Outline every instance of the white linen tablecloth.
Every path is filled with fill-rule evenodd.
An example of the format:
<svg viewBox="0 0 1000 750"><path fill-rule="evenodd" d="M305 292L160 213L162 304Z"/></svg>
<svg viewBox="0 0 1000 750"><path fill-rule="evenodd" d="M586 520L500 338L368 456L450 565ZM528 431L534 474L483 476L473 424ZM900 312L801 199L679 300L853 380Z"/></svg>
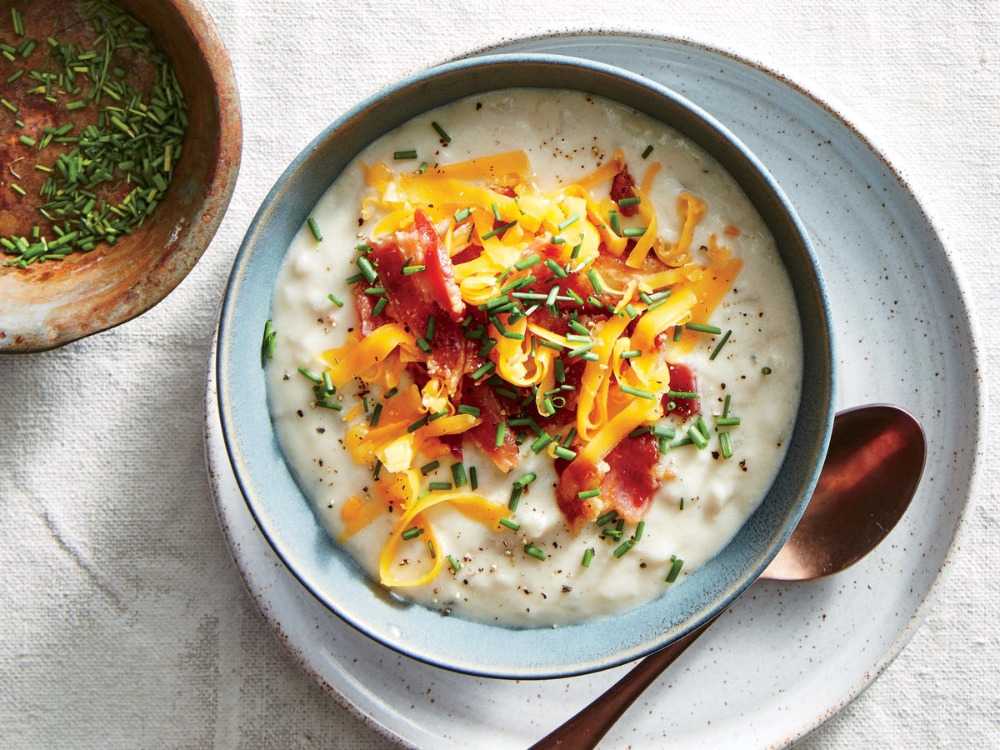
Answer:
<svg viewBox="0 0 1000 750"><path fill-rule="evenodd" d="M292 663L244 591L215 520L202 459L202 403L206 362L223 285L235 252L256 207L285 166L318 131L346 108L405 73L502 38L575 27L663 32L728 48L778 69L832 102L845 104L862 128L904 172L945 236L978 309L983 357L995 374L1000 346L1000 252L1000 2L855 2L783 0L755 5L714 0L547 3L543 0L511 0L483 3L436 0L206 0L233 57L242 94L245 134L243 169L229 213L204 259L169 299L136 322L48 354L0 359L0 745L6 748L383 747L386 742L340 707ZM1000 739L998 675L1000 602L1000 451L991 443L951 575L916 638L879 681L847 709L801 743L804 748L909 747L999 747Z"/></svg>

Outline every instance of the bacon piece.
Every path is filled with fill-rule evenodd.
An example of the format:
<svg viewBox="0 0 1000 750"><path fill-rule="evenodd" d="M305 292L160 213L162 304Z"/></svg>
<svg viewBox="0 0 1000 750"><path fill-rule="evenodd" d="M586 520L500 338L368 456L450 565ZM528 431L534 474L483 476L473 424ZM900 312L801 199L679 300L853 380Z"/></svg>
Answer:
<svg viewBox="0 0 1000 750"><path fill-rule="evenodd" d="M391 240L373 245L372 257L377 265L380 283L385 288L389 301L386 312L389 317L407 327L414 336L421 337L425 334L428 318L435 316L435 331L427 361L427 375L440 379L449 393L455 393L465 372L466 346L462 328L448 316L440 314L440 308L431 298L428 292L417 278L425 274L404 275L402 271L406 261L398 245Z"/></svg>
<svg viewBox="0 0 1000 750"><path fill-rule="evenodd" d="M480 410L480 424L463 434L469 437L493 462L496 467L505 473L516 467L518 460L518 449L511 430L507 429L502 447L496 447L496 439L497 425L506 420L508 414L493 392L488 386L467 379L463 387L461 403L476 407Z"/></svg>
<svg viewBox="0 0 1000 750"><path fill-rule="evenodd" d="M641 520L661 482L655 471L659 455L656 441L652 435L647 433L638 437L628 437L618 444L605 459L609 469L601 484L601 497L629 523L635 523Z"/></svg>
<svg viewBox="0 0 1000 750"><path fill-rule="evenodd" d="M371 334L375 329L389 322L383 310L376 317L373 313L376 299L365 293L366 283L362 281L352 287L354 301L362 335L366 336Z"/></svg>
<svg viewBox="0 0 1000 750"><path fill-rule="evenodd" d="M482 253L484 249L480 244L468 244L462 251L451 257L451 261L453 265L469 262L478 258Z"/></svg>
<svg viewBox="0 0 1000 750"><path fill-rule="evenodd" d="M557 504L571 530L577 532L586 523L597 516L597 508L590 499L583 500L579 496L580 492L596 488L602 485L600 471L591 463L579 460L568 463L557 459L555 467L559 477L556 493Z"/></svg>
<svg viewBox="0 0 1000 750"><path fill-rule="evenodd" d="M692 369L688 365L668 363L670 378L670 390L697 392L697 379ZM661 400L665 413L674 414L684 419L700 413L700 399L671 399L666 393ZM669 408L670 402L674 402L674 409Z"/></svg>
<svg viewBox="0 0 1000 750"><path fill-rule="evenodd" d="M626 166L619 173L614 176L610 192L611 199L617 204L622 199L636 196L634 191L635 183ZM632 205L623 207L619 206L619 210L622 215L628 217L634 216L638 210L637 206Z"/></svg>
<svg viewBox="0 0 1000 750"><path fill-rule="evenodd" d="M496 192L511 198L517 198L515 188L507 186L499 185L497 186L492 186L491 189Z"/></svg>
<svg viewBox="0 0 1000 750"><path fill-rule="evenodd" d="M414 224L426 268L424 281L428 286L432 299L456 321L460 321L464 314L465 308L458 285L455 281L452 262L439 240L436 229L422 211L418 210L414 212Z"/></svg>

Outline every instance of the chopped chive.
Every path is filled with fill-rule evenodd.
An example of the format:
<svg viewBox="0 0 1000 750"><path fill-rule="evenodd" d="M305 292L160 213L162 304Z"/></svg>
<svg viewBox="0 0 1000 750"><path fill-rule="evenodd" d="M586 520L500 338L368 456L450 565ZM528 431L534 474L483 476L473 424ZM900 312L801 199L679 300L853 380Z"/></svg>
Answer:
<svg viewBox="0 0 1000 750"><path fill-rule="evenodd" d="M456 558L449 554L446 558L452 570L456 573L460 570L462 566L460 562Z"/></svg>
<svg viewBox="0 0 1000 750"><path fill-rule="evenodd" d="M384 287L378 286L374 286L363 289L365 294L371 296L381 296L385 295L386 291Z"/></svg>
<svg viewBox="0 0 1000 750"><path fill-rule="evenodd" d="M568 326L582 335L590 336L590 330L584 325L577 320L570 320Z"/></svg>
<svg viewBox="0 0 1000 750"><path fill-rule="evenodd" d="M340 403L334 401L330 401L324 398L316 401L316 406L327 409L335 411L341 411L343 407Z"/></svg>
<svg viewBox="0 0 1000 750"><path fill-rule="evenodd" d="M331 395L337 392L332 379L332 377L329 371L325 370L322 374L322 384L323 392L327 395Z"/></svg>
<svg viewBox="0 0 1000 750"><path fill-rule="evenodd" d="M632 387L622 383L619 387L622 392L641 398L652 400L656 398L655 394L649 391Z"/></svg>
<svg viewBox="0 0 1000 750"><path fill-rule="evenodd" d="M374 249L367 243L360 243L355 247L355 251L363 255L367 255L371 253Z"/></svg>
<svg viewBox="0 0 1000 750"><path fill-rule="evenodd" d="M568 354L569 357L579 357L588 352L596 345L596 342L591 341L590 343L584 344L576 348L569 351Z"/></svg>
<svg viewBox="0 0 1000 750"><path fill-rule="evenodd" d="M633 537L634 543L638 543L641 539L643 535L645 527L645 520L640 520L637 525Z"/></svg>
<svg viewBox="0 0 1000 750"><path fill-rule="evenodd" d="M356 273L348 277L344 280L348 285L352 285L358 283L363 279L364 279L364 275L360 273Z"/></svg>
<svg viewBox="0 0 1000 750"><path fill-rule="evenodd" d="M558 285L551 288L545 300L545 304L550 307L554 307L556 303L559 293L560 289Z"/></svg>
<svg viewBox="0 0 1000 750"><path fill-rule="evenodd" d="M556 236L551 239L552 244L559 245L565 244L566 240L562 237L560 236Z"/></svg>
<svg viewBox="0 0 1000 750"><path fill-rule="evenodd" d="M496 221L501 221L501 216L497 205L495 202L491 204L491 210Z"/></svg>
<svg viewBox="0 0 1000 750"><path fill-rule="evenodd" d="M377 426L383 409L382 403L377 403L373 409L369 421L369 425L373 427Z"/></svg>
<svg viewBox="0 0 1000 750"><path fill-rule="evenodd" d="M262 341L261 351L262 365L270 360L274 357L276 342L276 332L274 331L272 322L269 318L265 323Z"/></svg>
<svg viewBox="0 0 1000 750"><path fill-rule="evenodd" d="M565 383L566 378L565 371L565 366L561 358L555 360L554 369L556 382L560 384Z"/></svg>
<svg viewBox="0 0 1000 750"><path fill-rule="evenodd" d="M380 315L388 304L388 298L384 296L378 299L375 306L372 310L372 314L375 318Z"/></svg>
<svg viewBox="0 0 1000 750"><path fill-rule="evenodd" d="M37 145L37 140L31 136L25 135L20 135L18 139L20 143L29 147Z"/></svg>
<svg viewBox="0 0 1000 750"><path fill-rule="evenodd" d="M422 161L419 165L416 171L419 174L423 174L426 170L428 166L428 164L426 161Z"/></svg>
<svg viewBox="0 0 1000 750"><path fill-rule="evenodd" d="M613 232L617 235L622 235L619 215L617 211L613 210L609 212L609 222Z"/></svg>
<svg viewBox="0 0 1000 750"><path fill-rule="evenodd" d="M447 145L452 140L450 136L443 128L440 124L435 121L432 121L431 125L441 138L443 142Z"/></svg>
<svg viewBox="0 0 1000 750"><path fill-rule="evenodd" d="M587 275L593 289L596 294L600 294L604 293L604 288L600 278L595 269L588 269Z"/></svg>
<svg viewBox="0 0 1000 750"><path fill-rule="evenodd" d="M416 274L422 272L426 270L426 266L423 264L414 264L402 267L402 273L407 276Z"/></svg>
<svg viewBox="0 0 1000 750"><path fill-rule="evenodd" d="M560 445L553 450L556 456L565 460L572 460L576 458L576 452Z"/></svg>
<svg viewBox="0 0 1000 750"><path fill-rule="evenodd" d="M435 481L428 484L428 488L432 491L447 491L453 489L452 483L448 482Z"/></svg>
<svg viewBox="0 0 1000 750"><path fill-rule="evenodd" d="M419 527L412 527L402 532L401 537L404 540L411 540L419 536L424 532L423 528Z"/></svg>
<svg viewBox="0 0 1000 750"><path fill-rule="evenodd" d="M481 236L482 241L497 236L502 236L504 232L516 224L516 221L509 221L501 224Z"/></svg>
<svg viewBox="0 0 1000 750"><path fill-rule="evenodd" d="M560 278L564 278L568 276L567 272L557 263L551 259L546 259L545 264L552 272L556 277Z"/></svg>
<svg viewBox="0 0 1000 750"><path fill-rule="evenodd" d="M676 342L680 340L683 332L683 326L675 325L673 333L673 341Z"/></svg>
<svg viewBox="0 0 1000 750"><path fill-rule="evenodd" d="M464 486L467 482L467 477L464 463L460 462L451 465L451 471L453 478L453 483L456 488Z"/></svg>
<svg viewBox="0 0 1000 750"><path fill-rule="evenodd" d="M516 270L525 270L541 262L540 256L536 254L533 254L514 263Z"/></svg>
<svg viewBox="0 0 1000 750"><path fill-rule="evenodd" d="M523 488L525 488L537 479L537 474L533 472L529 472L521 477L515 481L515 484Z"/></svg>
<svg viewBox="0 0 1000 750"><path fill-rule="evenodd" d="M506 293L488 300L485 304L485 309L488 311L492 311L504 305L510 301Z"/></svg>
<svg viewBox="0 0 1000 750"><path fill-rule="evenodd" d="M696 426L690 426L687 431L687 435L691 442L696 445L699 449L704 449L709 444L707 439Z"/></svg>
<svg viewBox="0 0 1000 750"><path fill-rule="evenodd" d="M652 152L654 147L650 144L651 145L647 145L641 155L641 159L646 159Z"/></svg>
<svg viewBox="0 0 1000 750"><path fill-rule="evenodd" d="M628 350L621 353L620 357L623 359L630 359L639 357L642 354L640 350Z"/></svg>
<svg viewBox="0 0 1000 750"><path fill-rule="evenodd" d="M539 301L546 300L547 296L546 294L531 292L512 292L510 296L514 297L515 299L526 300L534 300Z"/></svg>
<svg viewBox="0 0 1000 750"><path fill-rule="evenodd" d="M709 360L715 360L717 356L728 341L732 333L732 329L729 329L718 342L714 349L712 351L709 357Z"/></svg>
<svg viewBox="0 0 1000 750"><path fill-rule="evenodd" d="M19 185L15 183L10 183L10 189L17 194L22 197L26 196L26 191Z"/></svg>
<svg viewBox="0 0 1000 750"><path fill-rule="evenodd" d="M378 480L380 475L383 464L380 460L376 459L375 465L373 471L373 479Z"/></svg>
<svg viewBox="0 0 1000 750"><path fill-rule="evenodd" d="M69 111L73 111L77 110L82 109L86 106L86 102L79 100L71 101L66 104L66 109Z"/></svg>
<svg viewBox="0 0 1000 750"><path fill-rule="evenodd" d="M417 158L417 151L414 149L409 149L407 150L398 150L393 152L393 156L394 160L412 160Z"/></svg>
<svg viewBox="0 0 1000 750"><path fill-rule="evenodd" d="M598 487L594 489L582 491L577 494L580 499L588 499L599 496L601 491Z"/></svg>
<svg viewBox="0 0 1000 750"><path fill-rule="evenodd" d="M407 432L414 432L429 423L430 419L430 414L426 414L416 421L407 426Z"/></svg>
<svg viewBox="0 0 1000 750"><path fill-rule="evenodd" d="M699 414L695 421L695 425L707 440L710 436L709 429L702 415Z"/></svg>
<svg viewBox="0 0 1000 750"><path fill-rule="evenodd" d="M317 242L321 242L323 240L323 236L319 226L314 217L310 216L307 220L308 226L314 238Z"/></svg>
<svg viewBox="0 0 1000 750"><path fill-rule="evenodd" d="M571 252L571 256L570 256L572 260L576 260L579 256L582 249L582 242L581 242L574 246Z"/></svg>
<svg viewBox="0 0 1000 750"><path fill-rule="evenodd" d="M566 335L565 338L569 341L577 343L589 343L593 342L592 336L590 336L588 331L588 335L579 334L575 333Z"/></svg>
<svg viewBox="0 0 1000 750"><path fill-rule="evenodd" d="M24 36L25 32L23 24L23 16L17 9L12 7L11 10L12 23L15 34L19 36Z"/></svg>
<svg viewBox="0 0 1000 750"><path fill-rule="evenodd" d="M430 316L427 321L425 335L426 340L430 341L433 340L434 335L436 328L436 320L434 316Z"/></svg>
<svg viewBox="0 0 1000 750"><path fill-rule="evenodd" d="M716 417L714 420L716 427L730 427L739 426L741 423L741 417Z"/></svg>
<svg viewBox="0 0 1000 750"><path fill-rule="evenodd" d="M471 208L466 207L461 209L456 210L454 214L454 219L457 224L462 222L466 219L471 215Z"/></svg>
<svg viewBox="0 0 1000 750"><path fill-rule="evenodd" d="M387 401L397 395L399 391L398 387L393 387L384 393L383 400Z"/></svg>
<svg viewBox="0 0 1000 750"><path fill-rule="evenodd" d="M581 562L582 567L589 568L593 559L595 555L595 550L592 548L588 548L584 553Z"/></svg>
<svg viewBox="0 0 1000 750"><path fill-rule="evenodd" d="M647 227L628 227L623 230L622 235L625 237L634 238L643 236L647 232Z"/></svg>
<svg viewBox="0 0 1000 750"><path fill-rule="evenodd" d="M668 390L667 393L668 397L672 399L699 399L699 393L691 391L680 391Z"/></svg>
<svg viewBox="0 0 1000 750"><path fill-rule="evenodd" d="M416 343L419 348L426 353L431 353L431 347L429 343L426 339L421 337L416 340Z"/></svg>
<svg viewBox="0 0 1000 750"><path fill-rule="evenodd" d="M462 404L457 407L457 413L462 414L467 414L477 418L481 415L481 411L478 407Z"/></svg>
<svg viewBox="0 0 1000 750"><path fill-rule="evenodd" d="M620 207L627 207L639 205L641 201L641 198L637 196L632 196L619 199L617 202Z"/></svg>
<svg viewBox="0 0 1000 750"><path fill-rule="evenodd" d="M478 477L477 468L474 466L469 468L469 474L470 486L472 490L476 490L478 487Z"/></svg>
<svg viewBox="0 0 1000 750"><path fill-rule="evenodd" d="M577 222L580 218L580 214L574 214L556 226L560 232Z"/></svg>
<svg viewBox="0 0 1000 750"><path fill-rule="evenodd" d="M731 458L733 454L732 438L730 432L721 432L719 435L719 440L721 452L724 458L727 459Z"/></svg>
<svg viewBox="0 0 1000 750"><path fill-rule="evenodd" d="M602 526L614 520L617 515L617 511L612 509L602 514L596 519L596 523L598 526Z"/></svg>
<svg viewBox="0 0 1000 750"><path fill-rule="evenodd" d="M495 441L495 445L498 449L504 445L507 430L507 426L505 422L502 421L498 423L496 428Z"/></svg>
<svg viewBox="0 0 1000 750"><path fill-rule="evenodd" d="M534 440L530 446L532 451L537 454L546 446L554 440L554 438L546 433L543 433Z"/></svg>
<svg viewBox="0 0 1000 750"><path fill-rule="evenodd" d="M694 444L694 441L690 437L686 436L681 438L670 444L671 449L685 446Z"/></svg>
<svg viewBox="0 0 1000 750"><path fill-rule="evenodd" d="M370 284L374 284L377 279L377 273L374 267L368 259L362 256L356 259L357 266L364 277Z"/></svg>
<svg viewBox="0 0 1000 750"><path fill-rule="evenodd" d="M685 324L686 329L704 333L713 334L718 335L722 333L721 328L712 325L694 322L690 322Z"/></svg>
<svg viewBox="0 0 1000 750"><path fill-rule="evenodd" d="M546 553L539 547L532 543L530 543L525 545L524 549L525 553L539 560L546 560Z"/></svg>
<svg viewBox="0 0 1000 750"><path fill-rule="evenodd" d="M298 372L316 385L322 385L323 381L322 375L304 367L299 367Z"/></svg>
<svg viewBox="0 0 1000 750"><path fill-rule="evenodd" d="M728 417L730 412L731 404L731 394L727 394L725 397L723 406L722 417Z"/></svg>
<svg viewBox="0 0 1000 750"><path fill-rule="evenodd" d="M623 542L614 550L613 555L616 558L620 558L626 554L634 545L634 540L630 539Z"/></svg>
<svg viewBox="0 0 1000 750"><path fill-rule="evenodd" d="M671 556L671 566L664 582L672 583L676 580L683 566L683 560L676 557L677 556Z"/></svg>
<svg viewBox="0 0 1000 750"><path fill-rule="evenodd" d="M332 293L331 293L327 295L329 301L338 307L343 307L345 303Z"/></svg>
<svg viewBox="0 0 1000 750"><path fill-rule="evenodd" d="M637 310L629 303L624 306L624 311L629 318L630 319L635 318L639 314Z"/></svg>
<svg viewBox="0 0 1000 750"><path fill-rule="evenodd" d="M420 470L423 475L426 476L435 470L440 466L440 461L434 460L420 467Z"/></svg>
<svg viewBox="0 0 1000 750"><path fill-rule="evenodd" d="M520 498L523 492L523 487L516 484L512 487L508 505L508 509L513 512L516 511L519 504Z"/></svg>
<svg viewBox="0 0 1000 750"><path fill-rule="evenodd" d="M512 519L508 518L503 518L499 520L499 524L513 531L518 531L521 525Z"/></svg>

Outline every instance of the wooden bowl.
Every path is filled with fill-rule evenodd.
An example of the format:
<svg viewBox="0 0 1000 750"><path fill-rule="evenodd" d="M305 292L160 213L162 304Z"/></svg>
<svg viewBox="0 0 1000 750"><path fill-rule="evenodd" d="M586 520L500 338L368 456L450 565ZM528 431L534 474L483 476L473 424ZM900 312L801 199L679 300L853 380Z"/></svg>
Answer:
<svg viewBox="0 0 1000 750"><path fill-rule="evenodd" d="M144 227L111 247L103 244L90 253L73 253L61 262L37 263L25 269L0 266L0 354L47 350L118 325L145 312L166 297L194 267L215 234L234 190L241 157L242 131L238 92L230 59L210 17L200 0L119 0L119 4L150 28L157 44L170 59L187 100L189 123L182 154L167 195ZM5 16L7 3L0 1Z"/></svg>

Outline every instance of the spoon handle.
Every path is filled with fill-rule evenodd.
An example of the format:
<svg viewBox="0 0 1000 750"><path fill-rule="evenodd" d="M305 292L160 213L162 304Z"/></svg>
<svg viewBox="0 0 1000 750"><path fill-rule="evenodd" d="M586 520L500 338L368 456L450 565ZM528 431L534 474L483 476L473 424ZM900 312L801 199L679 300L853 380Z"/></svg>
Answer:
<svg viewBox="0 0 1000 750"><path fill-rule="evenodd" d="M714 619L661 650L643 660L622 678L574 716L532 746L529 750L552 750L556 748L571 748L575 750L586 750L594 748L603 737L641 693L695 641L712 623Z"/></svg>

